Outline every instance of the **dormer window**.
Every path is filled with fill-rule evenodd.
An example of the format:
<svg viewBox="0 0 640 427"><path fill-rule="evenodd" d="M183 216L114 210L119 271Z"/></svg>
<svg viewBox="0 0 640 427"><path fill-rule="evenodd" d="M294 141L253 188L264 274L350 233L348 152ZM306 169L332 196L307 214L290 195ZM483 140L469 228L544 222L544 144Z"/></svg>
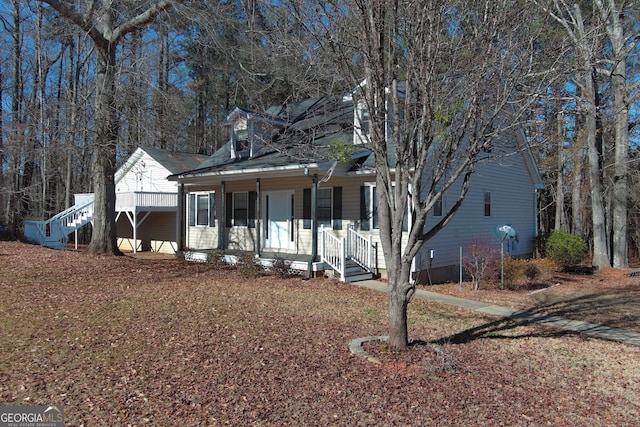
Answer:
<svg viewBox="0 0 640 427"><path fill-rule="evenodd" d="M233 151L232 154L232 158L248 157L251 146L250 123L245 117L236 121L233 125L231 134Z"/></svg>
<svg viewBox="0 0 640 427"><path fill-rule="evenodd" d="M240 129L235 131L235 148L236 152L241 152L249 149L249 133L247 129Z"/></svg>
<svg viewBox="0 0 640 427"><path fill-rule="evenodd" d="M363 134L368 136L370 131L370 124L369 113L367 109L365 108L360 108L359 111L360 129Z"/></svg>

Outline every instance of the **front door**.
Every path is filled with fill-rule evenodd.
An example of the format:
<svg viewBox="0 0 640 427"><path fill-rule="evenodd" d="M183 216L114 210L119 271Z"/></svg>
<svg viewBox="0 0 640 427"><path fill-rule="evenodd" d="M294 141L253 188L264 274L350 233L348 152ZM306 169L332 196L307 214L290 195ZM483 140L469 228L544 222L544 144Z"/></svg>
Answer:
<svg viewBox="0 0 640 427"><path fill-rule="evenodd" d="M277 192L266 192L263 197L264 215L263 221L264 227L264 248L276 250L283 249L287 250L293 248L293 216L292 212L293 202L293 192L287 191L281 191Z"/></svg>

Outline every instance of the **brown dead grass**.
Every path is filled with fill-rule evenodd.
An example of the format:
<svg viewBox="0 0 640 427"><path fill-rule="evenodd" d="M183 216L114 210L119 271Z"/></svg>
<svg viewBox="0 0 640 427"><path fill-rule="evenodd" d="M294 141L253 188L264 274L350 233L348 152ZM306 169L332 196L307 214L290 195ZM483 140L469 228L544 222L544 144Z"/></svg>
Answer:
<svg viewBox="0 0 640 427"><path fill-rule="evenodd" d="M633 425L640 417L640 348L586 337L544 327L483 316L465 310L417 300L409 308L412 350L396 355L380 346L368 348L382 356L379 365L351 355L346 344L353 338L386 333L386 295L321 279L306 281L262 276L254 280L244 280L232 269L142 256L108 257L56 251L13 242L0 242L0 403L4 405L64 405L67 425L156 425L167 426L226 425L506 425ZM613 313L624 313L625 301L636 300L633 280L622 288L604 280L582 284L582 278L566 277L566 284L533 296L511 291L462 291L465 297L488 298L494 303L561 312L567 317L592 315L606 321L606 304ZM594 295L623 290L630 292L624 299L611 298L595 311L589 301L606 301L589 295L587 288L599 283ZM456 293L455 284L431 289Z"/></svg>

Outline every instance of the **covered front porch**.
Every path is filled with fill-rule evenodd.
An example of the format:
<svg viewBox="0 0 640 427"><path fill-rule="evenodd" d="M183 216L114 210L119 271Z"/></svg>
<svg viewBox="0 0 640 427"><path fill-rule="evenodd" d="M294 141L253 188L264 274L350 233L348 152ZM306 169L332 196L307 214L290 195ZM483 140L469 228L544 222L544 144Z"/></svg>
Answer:
<svg viewBox="0 0 640 427"><path fill-rule="evenodd" d="M272 251L262 251L258 253L251 251L210 249L188 250L176 253L186 261L201 262L215 262L222 261L226 263L235 265L247 259L252 259L263 268L268 270L280 260L284 260L288 265L290 269L307 278L315 277L322 275L333 277L344 282L352 282L369 279L380 276L378 267L375 261L377 257L377 246L371 243L371 239L360 235L354 230L350 228L346 238L338 238L328 229L321 229L319 243L318 254L300 254ZM220 259L212 259L213 256Z"/></svg>

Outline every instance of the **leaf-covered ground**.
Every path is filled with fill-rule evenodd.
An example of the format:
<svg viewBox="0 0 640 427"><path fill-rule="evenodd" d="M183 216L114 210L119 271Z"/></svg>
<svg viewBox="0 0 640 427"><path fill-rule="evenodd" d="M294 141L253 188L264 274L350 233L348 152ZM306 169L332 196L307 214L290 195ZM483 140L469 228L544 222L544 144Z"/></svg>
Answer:
<svg viewBox="0 0 640 427"><path fill-rule="evenodd" d="M640 417L640 348L581 336L554 329L482 316L465 310L417 300L408 308L413 345L410 351L396 355L377 343L365 346L382 362L377 364L351 354L347 345L352 338L386 334L386 295L322 279L279 279L270 275L245 280L232 269L147 256L98 257L70 251L62 252L14 242L0 242L0 405L64 405L66 425L198 426L219 425L372 425L493 425L526 426L571 425L587 426L634 425ZM467 291L465 297L501 298L503 305L525 303L526 292L498 291L495 296ZM559 297L546 305L569 316L589 315L589 304L572 304L569 312ZM639 279L632 279L625 299L611 299L617 314L626 301L637 297ZM577 298L586 298L587 282ZM549 294L565 285L534 295ZM571 292L562 297L571 301Z"/></svg>

